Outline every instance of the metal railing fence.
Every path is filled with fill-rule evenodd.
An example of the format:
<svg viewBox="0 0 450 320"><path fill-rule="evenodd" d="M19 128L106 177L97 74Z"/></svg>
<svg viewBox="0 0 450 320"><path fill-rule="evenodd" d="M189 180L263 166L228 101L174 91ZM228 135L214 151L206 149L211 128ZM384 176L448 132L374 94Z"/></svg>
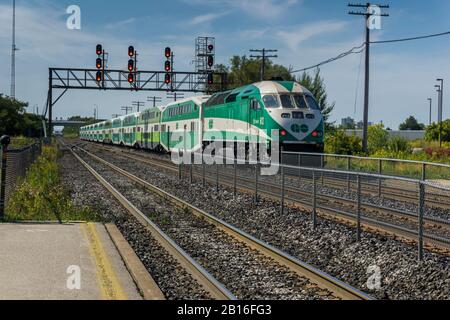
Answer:
<svg viewBox="0 0 450 320"><path fill-rule="evenodd" d="M187 165L179 164L179 179L186 177L192 184L198 176L205 187L207 182L217 190L224 184L236 195L240 188L254 193L254 201L258 202L259 196L263 194L269 196L280 204L280 214L284 214L287 207L286 203L307 207L311 213L311 225L314 230L318 223L318 212L331 213L354 223L356 231L356 240L360 242L363 224L372 228L378 228L399 235L415 239L418 245L418 260L424 260L424 245L425 241L450 248L450 188L432 181L374 173L360 172L283 164L278 166L277 174L271 176L261 175L261 168L269 164L265 163L253 164L238 162L234 159L225 159L234 164L215 165L199 164ZM284 154L282 163L286 163Z"/></svg>

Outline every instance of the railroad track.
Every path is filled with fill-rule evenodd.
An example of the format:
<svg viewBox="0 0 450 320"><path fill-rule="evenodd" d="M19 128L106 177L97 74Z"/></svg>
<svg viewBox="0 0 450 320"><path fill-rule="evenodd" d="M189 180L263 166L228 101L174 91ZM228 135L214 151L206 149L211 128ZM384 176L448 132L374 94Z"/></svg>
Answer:
<svg viewBox="0 0 450 320"><path fill-rule="evenodd" d="M386 223L386 219L394 218L399 220L397 222L406 222L412 224L417 223L418 219L415 214L401 211L391 208L380 208L379 206L368 203L361 203L362 213L368 215L361 218L362 226L367 229L396 237L401 237L409 243L413 243L417 241L417 236L415 232L399 224ZM354 225L356 218L356 214L352 213L358 205L353 201L326 194L327 195L319 195L316 206L318 213L325 217L332 218ZM101 145L95 145L96 148L117 154L136 161L167 170L174 173L178 173L179 168L170 161L140 156L126 152L119 151L115 148ZM298 188L285 185L285 202L295 206L307 210L312 210L313 206L311 201L301 200L310 198L311 194L307 192L299 190ZM434 233L424 233L424 244L430 248L446 254L450 251L449 239ZM279 184L259 180L258 194L266 197L279 202L281 189ZM450 232L450 221L429 217L424 217L425 228L435 231L439 231ZM254 179L246 178L240 175L238 185L239 190L249 194L254 193ZM228 175L219 172L220 180L221 184L234 189L233 176ZM204 178L212 184L216 183L215 172L208 172ZM194 170L192 174L199 179L203 179L203 174ZM341 209L335 210L338 205Z"/></svg>
<svg viewBox="0 0 450 320"><path fill-rule="evenodd" d="M79 147L73 147L97 162L102 164L138 185L168 201L178 208L185 210L187 209L195 215L240 242L286 268L297 275L308 279L320 288L330 291L334 296L341 299L360 300L372 299L372 297L337 279L263 242L206 212L166 192L105 160ZM157 227L153 222L134 206L97 172L73 150L72 151L77 159L111 192L136 218L147 226L152 228L158 231ZM209 285L204 285L216 293L214 297L222 299L235 297L227 289L203 269L202 275L198 275L198 279L206 278ZM191 258L186 257L186 253L180 253L185 256L184 260L189 262L194 269L195 261ZM168 236L158 235L163 231L159 230L155 237L158 238L165 238L167 243Z"/></svg>

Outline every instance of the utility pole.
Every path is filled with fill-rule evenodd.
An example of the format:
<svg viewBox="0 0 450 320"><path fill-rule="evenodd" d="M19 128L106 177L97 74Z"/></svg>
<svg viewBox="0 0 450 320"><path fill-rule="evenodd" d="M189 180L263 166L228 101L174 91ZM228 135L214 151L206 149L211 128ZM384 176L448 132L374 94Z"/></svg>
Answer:
<svg viewBox="0 0 450 320"><path fill-rule="evenodd" d="M147 97L147 102L151 102L153 103L153 107L157 107L156 106L157 103L161 103L162 102L162 98L161 97L153 96L149 97L151 96Z"/></svg>
<svg viewBox="0 0 450 320"><path fill-rule="evenodd" d="M183 99L184 97L184 93L170 92L167 93L167 98L170 99L174 99L175 103L179 98Z"/></svg>
<svg viewBox="0 0 450 320"><path fill-rule="evenodd" d="M443 99L444 83L444 79L437 79L438 82L440 82L440 85L435 86L440 89L438 90L439 96L438 115L439 131L439 140L440 148L442 148L442 133L443 109Z"/></svg>
<svg viewBox="0 0 450 320"><path fill-rule="evenodd" d="M128 106L122 106L121 109L123 112L124 110L127 116L128 114L128 112L132 112L133 108L134 107Z"/></svg>
<svg viewBox="0 0 450 320"><path fill-rule="evenodd" d="M278 51L279 50L268 49L262 48L264 49L251 49L250 52L257 53L261 53L258 55L252 55L249 57L253 58L262 59L261 62L261 75L260 80L263 81L265 80L265 71L266 59L273 58L278 58L278 55L267 55L267 53L277 53Z"/></svg>
<svg viewBox="0 0 450 320"><path fill-rule="evenodd" d="M18 51L18 49L16 46L16 2L17 1L13 0L13 6L12 27L12 42L11 63L11 88L10 95L13 100L15 100L15 78L16 70L15 72L16 60L16 51Z"/></svg>
<svg viewBox="0 0 450 320"><path fill-rule="evenodd" d="M371 25L373 17L389 17L389 14L381 13L381 9L389 9L389 5L376 5L369 3L364 4L348 4L348 7L353 8L360 8L365 10L364 12L358 11L350 11L349 14L352 15L364 16L365 18L366 39L365 44L365 89L364 106L363 129L363 152L366 153L368 152L368 129L369 107L370 81L370 31L374 27Z"/></svg>
<svg viewBox="0 0 450 320"><path fill-rule="evenodd" d="M145 102L138 101L134 101L133 103L132 101L132 106L135 107L136 107L138 113L139 111L140 113L140 107L145 107Z"/></svg>
<svg viewBox="0 0 450 320"><path fill-rule="evenodd" d="M429 104L429 123L430 127L432 123L432 100L433 100L432 98L428 98Z"/></svg>
<svg viewBox="0 0 450 320"><path fill-rule="evenodd" d="M98 106L96 103L94 106L94 120L97 120L98 118Z"/></svg>

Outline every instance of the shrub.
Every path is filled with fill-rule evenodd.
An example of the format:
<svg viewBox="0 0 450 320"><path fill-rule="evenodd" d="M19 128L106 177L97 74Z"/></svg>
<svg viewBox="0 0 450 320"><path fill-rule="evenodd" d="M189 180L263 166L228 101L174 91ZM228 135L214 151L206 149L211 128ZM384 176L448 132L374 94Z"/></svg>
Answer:
<svg viewBox="0 0 450 320"><path fill-rule="evenodd" d="M371 154L383 149L386 148L389 138L389 133L385 130L383 125L379 124L378 125L374 125L369 127L368 130L368 145L369 153Z"/></svg>
<svg viewBox="0 0 450 320"><path fill-rule="evenodd" d="M411 151L411 147L409 143L405 138L396 136L398 137L392 137L388 142L388 147L389 151L396 153L400 153L401 152L406 153L410 153Z"/></svg>
<svg viewBox="0 0 450 320"><path fill-rule="evenodd" d="M326 153L338 154L347 155L352 155L361 153L362 149L361 139L359 137L347 135L343 130L339 130L332 132L328 133L326 138L325 145L325 149Z"/></svg>
<svg viewBox="0 0 450 320"><path fill-rule="evenodd" d="M425 139L428 141L435 141L439 140L439 124L435 123L434 123L426 128L426 135ZM446 142L450 142L450 118L442 123L442 140Z"/></svg>

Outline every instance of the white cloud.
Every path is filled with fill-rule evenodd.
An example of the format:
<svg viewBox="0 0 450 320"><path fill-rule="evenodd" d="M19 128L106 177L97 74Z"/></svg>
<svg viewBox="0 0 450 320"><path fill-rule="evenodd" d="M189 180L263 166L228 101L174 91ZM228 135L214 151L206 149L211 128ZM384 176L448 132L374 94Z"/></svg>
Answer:
<svg viewBox="0 0 450 320"><path fill-rule="evenodd" d="M305 25L293 28L288 31L278 31L277 36L283 41L284 41L289 48L294 51L299 49L300 44L312 38L331 33L342 31L348 23L341 21L321 21L316 23Z"/></svg>
<svg viewBox="0 0 450 320"><path fill-rule="evenodd" d="M195 25L209 23L219 18L228 14L229 13L208 13L210 14L201 15L197 16L192 19L190 23L191 25Z"/></svg>
<svg viewBox="0 0 450 320"><path fill-rule="evenodd" d="M136 20L136 18L132 17L131 18L120 21L114 23L110 23L105 26L105 28L111 30L111 29L115 29L126 26L127 25L134 23Z"/></svg>
<svg viewBox="0 0 450 320"><path fill-rule="evenodd" d="M302 2L302 0L183 0L189 4L200 5L204 6L209 5L215 7L220 6L232 9L239 11L243 11L247 14L265 19L277 19L291 7L297 4Z"/></svg>

